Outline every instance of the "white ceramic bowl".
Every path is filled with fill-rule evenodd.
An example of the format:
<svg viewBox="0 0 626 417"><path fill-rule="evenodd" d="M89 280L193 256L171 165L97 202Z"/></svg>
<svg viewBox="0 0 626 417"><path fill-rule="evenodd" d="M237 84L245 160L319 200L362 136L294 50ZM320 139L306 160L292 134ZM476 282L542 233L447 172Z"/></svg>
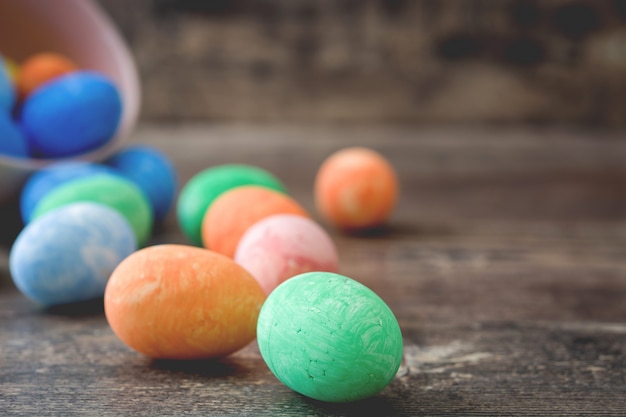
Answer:
<svg viewBox="0 0 626 417"><path fill-rule="evenodd" d="M91 0L0 0L0 14L2 21L0 28L0 53L19 62L34 53L49 51L61 53L71 58L82 68L95 70L106 75L115 82L121 93L123 104L122 119L114 138L104 147L70 159L93 161L101 160L116 150L134 126L138 116L140 104L140 84L134 60L125 43L110 20L97 3ZM0 204L16 197L28 176L38 169L61 159L27 160L0 155Z"/></svg>

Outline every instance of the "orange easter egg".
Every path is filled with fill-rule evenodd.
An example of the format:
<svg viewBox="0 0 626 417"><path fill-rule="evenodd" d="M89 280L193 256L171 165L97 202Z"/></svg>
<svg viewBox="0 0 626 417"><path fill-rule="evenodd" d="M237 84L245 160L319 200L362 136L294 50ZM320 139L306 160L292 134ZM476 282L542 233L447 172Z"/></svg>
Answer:
<svg viewBox="0 0 626 417"><path fill-rule="evenodd" d="M134 253L121 262L112 274L106 287L104 299L106 317L114 333L129 347L152 358L186 359L222 357L241 349L255 338L258 315L266 295L255 279L244 269L229 258L206 249L182 245L167 244L148 247Z"/></svg>
<svg viewBox="0 0 626 417"><path fill-rule="evenodd" d="M292 198L282 193L260 186L241 186L224 193L216 199L207 211L202 222L202 240L205 247L233 258L238 243L248 228L260 220L275 214L291 214L309 217L307 212Z"/></svg>
<svg viewBox="0 0 626 417"><path fill-rule="evenodd" d="M315 200L318 211L324 218L337 227L347 229L362 229L374 227L384 223L392 211L396 203L398 191L398 181L394 170L390 163L380 154L370 149L358 147L344 149L337 152L324 161L317 174L315 182Z"/></svg>
<svg viewBox="0 0 626 417"><path fill-rule="evenodd" d="M23 99L40 86L48 81L70 72L80 69L73 61L62 55L54 53L39 53L30 57L22 63L17 78L17 85L19 96Z"/></svg>

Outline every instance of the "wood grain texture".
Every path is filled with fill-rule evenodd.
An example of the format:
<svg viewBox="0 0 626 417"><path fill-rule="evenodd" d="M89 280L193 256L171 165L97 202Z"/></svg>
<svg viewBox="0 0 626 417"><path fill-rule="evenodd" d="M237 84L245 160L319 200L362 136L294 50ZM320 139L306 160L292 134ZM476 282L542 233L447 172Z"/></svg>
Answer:
<svg viewBox="0 0 626 417"><path fill-rule="evenodd" d="M144 89L143 116L149 120L198 120L285 123L329 122L388 123L558 123L626 127L626 85L622 79L626 65L626 7L622 0L554 0L532 1L506 0L336 0L264 1L226 0L98 0L121 30L135 57Z"/></svg>
<svg viewBox="0 0 626 417"><path fill-rule="evenodd" d="M342 272L368 285L388 303L399 320L404 336L404 360L397 377L380 395L354 404L326 404L306 399L283 386L272 376L260 357L256 343L221 361L153 361L133 352L116 339L105 320L100 301L42 311L18 294L11 284L7 267L8 244L0 252L0 409L3 415L113 415L312 416L431 416L562 415L617 416L626 415L626 163L626 144L617 133L525 130L281 127L182 125L142 125L132 139L133 143L152 144L169 153L179 169L181 185L202 168L225 162L252 163L270 170L285 182L293 196L313 213L312 186L315 172L325 157L338 148L356 144L373 147L388 157L398 171L402 186L401 201L387 229L365 235L345 235L328 228L338 246ZM150 242L186 243L172 214Z"/></svg>

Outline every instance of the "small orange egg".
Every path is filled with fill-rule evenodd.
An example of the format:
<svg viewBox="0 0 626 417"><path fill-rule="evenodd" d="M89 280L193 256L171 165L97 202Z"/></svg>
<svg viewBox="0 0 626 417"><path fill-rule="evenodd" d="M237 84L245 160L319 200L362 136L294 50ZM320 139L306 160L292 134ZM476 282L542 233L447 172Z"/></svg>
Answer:
<svg viewBox="0 0 626 417"><path fill-rule="evenodd" d="M363 229L378 226L385 222L395 206L398 192L398 181L394 170L390 163L381 155L373 150L361 147L352 147L338 151L325 160L317 174L315 182L315 200L317 209L324 218L339 228L348 229Z"/></svg>
<svg viewBox="0 0 626 417"><path fill-rule="evenodd" d="M292 198L282 193L260 186L242 186L230 190L219 196L207 210L202 223L202 240L205 247L233 258L238 243L248 228L260 220L275 214L291 214L309 217L308 213Z"/></svg>
<svg viewBox="0 0 626 417"><path fill-rule="evenodd" d="M227 257L205 249L190 246L167 244L148 247L134 253L121 262L111 275L106 288L104 299L106 317L115 334L129 347L152 358L187 359L218 357L225 356L242 348L255 338L257 318L266 295L255 279L243 268Z"/></svg>
<svg viewBox="0 0 626 417"><path fill-rule="evenodd" d="M23 99L29 95L37 88L44 83L60 76L79 69L79 68L73 61L62 55L54 53L38 53L30 57L21 64L17 79L17 86L20 98Z"/></svg>

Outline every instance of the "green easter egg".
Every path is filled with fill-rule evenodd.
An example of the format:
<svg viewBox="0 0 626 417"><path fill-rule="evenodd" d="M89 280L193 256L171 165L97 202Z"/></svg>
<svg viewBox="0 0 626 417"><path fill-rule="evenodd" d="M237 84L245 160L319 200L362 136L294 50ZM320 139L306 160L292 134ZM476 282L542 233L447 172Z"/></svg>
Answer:
<svg viewBox="0 0 626 417"><path fill-rule="evenodd" d="M281 192L286 192L285 188L279 180L268 172L258 167L236 164L226 164L204 170L190 179L182 189L177 202L177 214L179 225L186 236L195 244L200 246L202 244L201 229L204 214L215 199L224 192L238 186L251 185L263 186Z"/></svg>
<svg viewBox="0 0 626 417"><path fill-rule="evenodd" d="M53 189L41 199L34 209L32 220L56 208L72 203L82 201L88 201L102 204L117 210L126 218L131 226L140 245L145 243L150 236L153 220L151 207L141 191L134 183L116 175L100 174L70 181Z"/></svg>
<svg viewBox="0 0 626 417"><path fill-rule="evenodd" d="M382 299L371 290L353 279L337 274L325 272L310 272L291 278L280 285L269 295L261 310L257 325L257 340L262 357L270 369L279 380L295 391L317 400L331 402L346 402L367 398L379 392L392 381L401 363L403 351L401 330L395 316Z"/></svg>

